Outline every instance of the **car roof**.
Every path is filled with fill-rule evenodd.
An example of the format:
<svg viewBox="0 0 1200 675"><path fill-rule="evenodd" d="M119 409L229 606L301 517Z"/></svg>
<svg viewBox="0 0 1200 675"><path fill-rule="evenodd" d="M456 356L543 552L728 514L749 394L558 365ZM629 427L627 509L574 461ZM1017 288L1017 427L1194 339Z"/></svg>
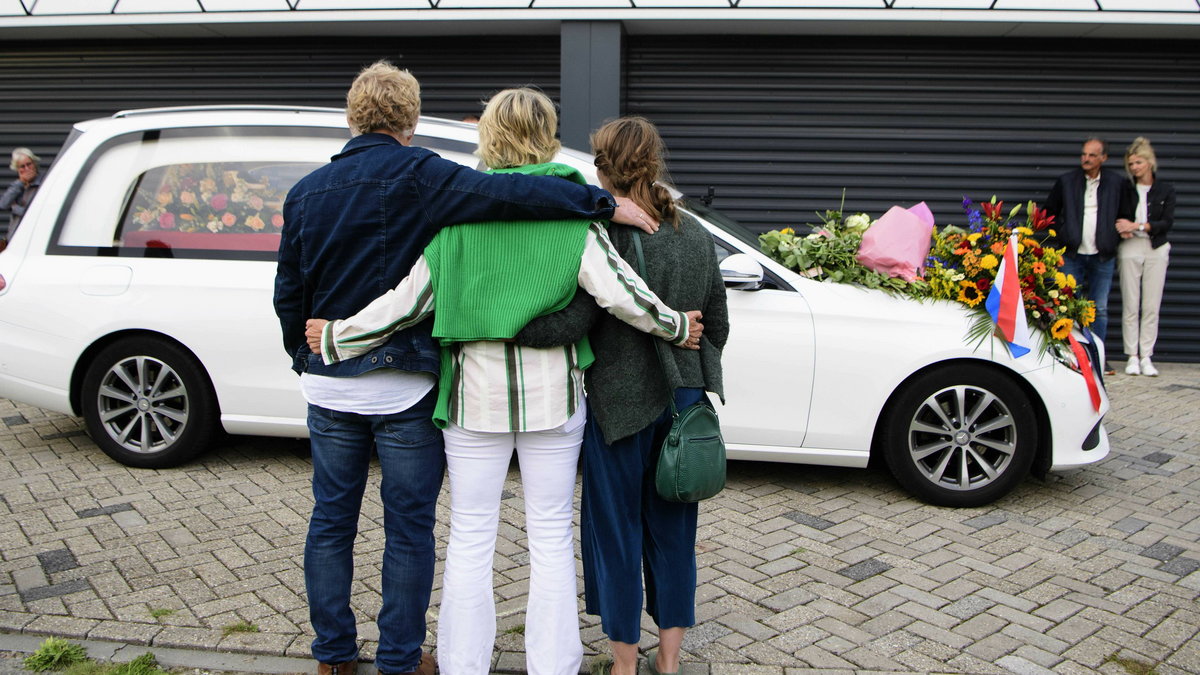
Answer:
<svg viewBox="0 0 1200 675"><path fill-rule="evenodd" d="M109 117L80 121L73 126L80 132L107 129L115 133L120 131L142 129L180 128L206 126L306 126L330 128L348 128L344 109L327 107L237 104L167 107L122 110ZM476 141L476 128L474 124L430 116L420 116L418 126L418 134Z"/></svg>

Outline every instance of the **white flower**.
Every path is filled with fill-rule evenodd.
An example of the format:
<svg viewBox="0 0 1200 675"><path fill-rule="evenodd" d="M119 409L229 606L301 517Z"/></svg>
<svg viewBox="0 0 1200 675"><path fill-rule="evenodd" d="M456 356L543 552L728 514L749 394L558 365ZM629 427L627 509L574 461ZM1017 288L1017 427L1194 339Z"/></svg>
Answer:
<svg viewBox="0 0 1200 675"><path fill-rule="evenodd" d="M1040 318L1041 314L1039 311L1035 310L1031 313L1034 319Z"/></svg>
<svg viewBox="0 0 1200 675"><path fill-rule="evenodd" d="M957 282L961 281L965 279L965 273L956 273L951 276L951 281Z"/></svg>
<svg viewBox="0 0 1200 675"><path fill-rule="evenodd" d="M1048 291L1048 295L1051 299L1055 299L1059 297L1059 291L1055 290L1051 289L1053 290Z"/></svg>
<svg viewBox="0 0 1200 675"><path fill-rule="evenodd" d="M845 225L848 229L855 230L865 230L871 223L870 217L864 213L859 213L850 216L845 219Z"/></svg>

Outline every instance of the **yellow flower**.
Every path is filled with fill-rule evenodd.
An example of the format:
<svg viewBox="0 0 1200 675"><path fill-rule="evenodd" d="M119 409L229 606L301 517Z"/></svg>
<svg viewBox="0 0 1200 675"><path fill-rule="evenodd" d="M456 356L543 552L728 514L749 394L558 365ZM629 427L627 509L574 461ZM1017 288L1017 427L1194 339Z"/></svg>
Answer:
<svg viewBox="0 0 1200 675"><path fill-rule="evenodd" d="M1058 288L1062 288L1066 287L1067 281L1067 275L1061 272L1055 272L1055 282Z"/></svg>
<svg viewBox="0 0 1200 675"><path fill-rule="evenodd" d="M971 233L967 238L971 244L975 244L978 240L978 239L982 237L982 233Z"/></svg>
<svg viewBox="0 0 1200 675"><path fill-rule="evenodd" d="M783 228L780 232L781 234L790 235L794 235L795 232L793 228L787 227L789 228Z"/></svg>
<svg viewBox="0 0 1200 675"><path fill-rule="evenodd" d="M1048 236L1051 237L1057 237L1056 231L1053 229L1049 229L1048 232Z"/></svg>
<svg viewBox="0 0 1200 675"><path fill-rule="evenodd" d="M1061 318L1052 325L1051 330L1051 334L1054 339L1065 340L1069 335L1073 326L1073 321L1068 318Z"/></svg>
<svg viewBox="0 0 1200 675"><path fill-rule="evenodd" d="M1014 230L1019 234L1028 236L1033 234L1033 231L1029 228L1021 226L1023 227L1018 227Z"/></svg>
<svg viewBox="0 0 1200 675"><path fill-rule="evenodd" d="M1094 322L1096 313L1094 305L1088 304L1081 313L1080 322L1083 326L1089 326Z"/></svg>
<svg viewBox="0 0 1200 675"><path fill-rule="evenodd" d="M1077 287L1077 282L1073 275L1067 273L1065 281L1067 287L1073 289Z"/></svg>
<svg viewBox="0 0 1200 675"><path fill-rule="evenodd" d="M985 298L974 282L968 281L963 281L959 283L961 287L957 300L972 308L977 305Z"/></svg>
<svg viewBox="0 0 1200 675"><path fill-rule="evenodd" d="M997 267L999 263L998 258L992 254L988 254L979 260L979 266L985 269L993 269Z"/></svg>

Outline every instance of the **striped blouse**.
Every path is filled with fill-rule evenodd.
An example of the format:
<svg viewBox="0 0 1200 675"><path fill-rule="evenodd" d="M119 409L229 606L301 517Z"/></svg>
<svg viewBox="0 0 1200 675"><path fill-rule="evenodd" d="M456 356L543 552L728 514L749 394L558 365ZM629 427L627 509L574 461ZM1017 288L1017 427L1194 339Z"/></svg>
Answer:
<svg viewBox="0 0 1200 675"><path fill-rule="evenodd" d="M521 346L513 342L477 341L452 344L453 366L449 421L469 430L487 432L537 431L554 428L566 422L578 407L583 395L583 378L574 345L541 349ZM578 284L609 312L638 329L679 345L686 341L689 333L687 315L667 307L615 250L603 225L591 224L578 273ZM422 256L401 283L352 317L327 323L322 336L322 354L327 365L362 354L383 343L392 332L413 326L431 315L436 305L428 265Z"/></svg>

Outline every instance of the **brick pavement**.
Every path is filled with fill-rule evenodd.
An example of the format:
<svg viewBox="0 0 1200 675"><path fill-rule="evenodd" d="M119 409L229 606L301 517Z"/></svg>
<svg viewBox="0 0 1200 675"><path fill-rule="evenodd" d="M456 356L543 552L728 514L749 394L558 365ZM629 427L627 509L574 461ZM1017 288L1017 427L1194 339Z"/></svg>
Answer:
<svg viewBox="0 0 1200 675"><path fill-rule="evenodd" d="M957 511L923 505L903 493L885 472L740 462L731 464L729 490L701 508L698 624L685 640L689 673L1109 673L1127 673L1138 664L1153 665L1159 675L1200 672L1200 385L1200 365L1163 364L1161 378L1110 377L1112 455L1098 465L1022 484L1012 495L987 508ZM86 437L80 420L0 399L0 631L267 655L306 656L309 639L300 562L307 515L309 462L302 442L238 437L186 467L167 471L131 470L108 460ZM520 487L513 473L504 500L496 569L499 621L497 671L523 671L521 630L529 570L520 515ZM364 621L377 610L382 533L380 504L369 490L358 542L359 564L352 600ZM593 618L584 617L584 639L591 653L605 649L605 639ZM367 620L359 628L369 657L376 628ZM444 549L447 499L443 492L438 533ZM238 623L253 624L259 632L228 632ZM430 628L437 621L436 588Z"/></svg>

